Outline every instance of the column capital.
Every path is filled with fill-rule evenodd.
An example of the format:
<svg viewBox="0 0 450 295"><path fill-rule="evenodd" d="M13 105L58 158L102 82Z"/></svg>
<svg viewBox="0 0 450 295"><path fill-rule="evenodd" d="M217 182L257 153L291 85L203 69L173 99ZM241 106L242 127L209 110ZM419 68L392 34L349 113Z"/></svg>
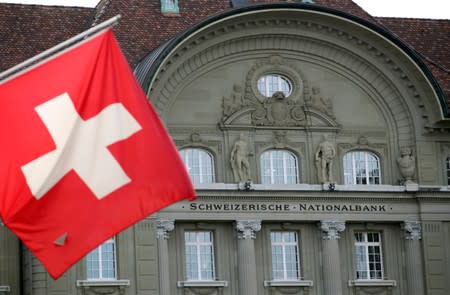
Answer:
<svg viewBox="0 0 450 295"><path fill-rule="evenodd" d="M261 227L261 221L259 220L237 220L236 223L236 228L238 232L238 239L255 239L256 237L255 232L260 231Z"/></svg>
<svg viewBox="0 0 450 295"><path fill-rule="evenodd" d="M157 239L160 240L166 240L170 238L169 232L174 230L174 220L172 219L158 219L156 220L157 228Z"/></svg>
<svg viewBox="0 0 450 295"><path fill-rule="evenodd" d="M345 222L343 221L331 220L322 220L320 224L320 227L322 231L322 239L325 240L336 240L340 238L339 232L341 232L345 230Z"/></svg>
<svg viewBox="0 0 450 295"><path fill-rule="evenodd" d="M421 223L417 221L404 221L401 226L403 233L403 237L407 240L418 240L422 239L422 230Z"/></svg>

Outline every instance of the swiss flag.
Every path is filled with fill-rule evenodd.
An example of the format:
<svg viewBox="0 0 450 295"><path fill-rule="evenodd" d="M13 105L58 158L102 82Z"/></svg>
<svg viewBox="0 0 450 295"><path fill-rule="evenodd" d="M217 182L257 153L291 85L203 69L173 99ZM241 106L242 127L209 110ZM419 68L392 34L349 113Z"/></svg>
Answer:
<svg viewBox="0 0 450 295"><path fill-rule="evenodd" d="M134 77L110 28L49 60L0 85L0 133L2 137L0 148L0 214L5 225L17 235L46 268L53 278L57 278L90 251L109 238L159 209L186 198L192 200L196 197L188 175L175 147L159 119Z"/></svg>

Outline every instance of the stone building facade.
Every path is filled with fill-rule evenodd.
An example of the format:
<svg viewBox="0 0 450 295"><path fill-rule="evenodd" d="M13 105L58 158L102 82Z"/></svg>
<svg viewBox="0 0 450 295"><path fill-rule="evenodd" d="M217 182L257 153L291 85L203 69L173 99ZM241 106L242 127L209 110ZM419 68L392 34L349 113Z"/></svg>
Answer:
<svg viewBox="0 0 450 295"><path fill-rule="evenodd" d="M57 282L51 279L40 264L5 227L0 228L0 294L137 294L141 295L210 294L232 295L283 294L337 295L370 294L409 295L446 295L450 287L450 159L449 69L448 53L450 21L415 20L422 30L439 27L447 38L435 40L428 35L417 41L418 31L404 29L413 20L373 18L350 1L247 1L217 1L197 14L207 1L135 1L127 7L124 1L102 1L95 10L81 12L96 21L118 13L125 16L116 33L141 85L161 117L179 150L196 187L198 198L193 202L180 202L150 216L109 241L73 267ZM145 43L143 35L151 19L157 17L172 28L162 28L158 45ZM427 37L435 52L428 51L423 44ZM157 7L157 12L149 13L151 7ZM8 9L19 11L22 6Z"/></svg>

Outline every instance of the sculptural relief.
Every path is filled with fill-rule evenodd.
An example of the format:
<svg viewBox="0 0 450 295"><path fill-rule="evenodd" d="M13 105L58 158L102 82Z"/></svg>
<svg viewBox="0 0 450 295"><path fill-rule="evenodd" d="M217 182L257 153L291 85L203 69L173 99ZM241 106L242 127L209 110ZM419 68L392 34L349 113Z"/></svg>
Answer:
<svg viewBox="0 0 450 295"><path fill-rule="evenodd" d="M229 116L237 111L242 107L244 103L243 98L243 90L241 86L237 84L233 84L233 91L231 95L227 97L223 97L223 112L225 116Z"/></svg>
<svg viewBox="0 0 450 295"><path fill-rule="evenodd" d="M255 125L272 126L303 126L305 123L305 114L303 108L303 103L300 101L294 101L291 99L286 97L282 91L273 93L272 97L267 98L264 102L260 104L252 114L252 121Z"/></svg>
<svg viewBox="0 0 450 295"><path fill-rule="evenodd" d="M320 89L317 87L312 87L312 92L311 96L307 99L306 100L306 104L307 106L317 110L329 116L334 119L335 118L333 110L333 106L330 98L325 97L320 93Z"/></svg>

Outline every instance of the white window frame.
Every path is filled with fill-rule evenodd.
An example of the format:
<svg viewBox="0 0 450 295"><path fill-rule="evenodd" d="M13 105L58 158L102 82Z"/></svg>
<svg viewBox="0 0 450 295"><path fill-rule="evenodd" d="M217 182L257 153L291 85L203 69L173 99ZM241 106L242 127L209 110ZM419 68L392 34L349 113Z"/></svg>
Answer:
<svg viewBox="0 0 450 295"><path fill-rule="evenodd" d="M301 277L301 272L299 250L299 245L298 240L299 242L298 233L295 231L271 231L270 234L271 247L272 267L272 273L273 281L299 281ZM280 246L282 250L282 256L283 278L275 278L275 269L273 268L274 250L274 246ZM296 253L295 257L296 259L295 263L296 267L296 278L288 277L287 260L286 248L294 246ZM285 235L293 233L295 236L295 242L289 242L285 241ZM282 240L281 242L275 242L273 238L273 234L281 234Z"/></svg>
<svg viewBox="0 0 450 295"><path fill-rule="evenodd" d="M356 280L368 281L369 280L384 280L384 270L383 257L382 240L382 236L381 232L373 231L355 231L354 234L355 247L354 251L355 259L355 266ZM378 263L375 261L370 261L369 247L379 247L380 260L379 262L381 269L380 268L381 273L381 277L377 277L376 272L374 277L371 277L370 263ZM366 261L365 269L361 270L358 270L357 250L355 248L360 247L364 248L365 261ZM378 234L378 242L368 242L368 234ZM364 238L362 242L358 242L356 238L356 234L361 234L363 238ZM366 278L358 278L358 272L365 273ZM374 271L377 272L377 270Z"/></svg>
<svg viewBox="0 0 450 295"><path fill-rule="evenodd" d="M86 260L87 281L92 281L90 280L99 281L108 281L117 280L117 251L115 238L113 237L106 241L87 255ZM113 262L114 266L113 269L114 273L113 277L106 277L104 273L103 264L103 258L102 256L105 246L109 245L112 244L113 254ZM99 277L89 277L89 256L93 254L96 251L98 251L98 260L96 261L96 265L98 268Z"/></svg>
<svg viewBox="0 0 450 295"><path fill-rule="evenodd" d="M297 157L291 152L287 150L274 149L268 150L263 152L260 157L260 168L261 184L296 184L299 182L299 165ZM275 163L276 159L275 158L276 153L282 153L282 164L281 171L282 169L283 182L279 183L275 182L276 178L275 172L277 171ZM288 180L293 176L288 174L288 167L287 165L291 159L294 160L295 170L294 168L295 173L294 177L295 181L293 183L289 183ZM270 167L266 167L264 164L264 158L267 154ZM269 177L270 181L268 183L264 180ZM269 170L269 174L266 173L266 170ZM288 156L292 157L290 160Z"/></svg>
<svg viewBox="0 0 450 295"><path fill-rule="evenodd" d="M345 154L343 158L344 178L344 183L346 184L370 185L377 185L382 184L381 163L379 157L375 154L369 151L359 150L353 150L355 151L350 151ZM365 174L363 179L367 180L365 184L362 183L358 184L357 181L357 172L355 154L360 153L364 154L364 164ZM369 156L373 157L376 161L378 166L378 172L379 172L377 176L371 176L374 178L378 178L378 183L369 183L371 177L369 173L371 171L369 168L369 164L371 161L369 158ZM351 167L346 167L346 157L351 155ZM352 181L351 183L347 183L347 176L350 176Z"/></svg>
<svg viewBox="0 0 450 295"><path fill-rule="evenodd" d="M258 78L257 83L257 88L260 93L265 97L272 97L272 95L276 92L280 91L284 93L285 97L287 97L292 94L293 88L293 84L289 78L283 75L275 73L267 73ZM276 79L275 84L276 82L276 88L271 90L270 88L271 86L271 82L274 80L272 79ZM288 87L288 91L286 92L283 88L283 82L287 82L286 83ZM264 79L263 81L261 80Z"/></svg>
<svg viewBox="0 0 450 295"><path fill-rule="evenodd" d="M184 235L187 233L195 233L195 242L187 242L185 239L185 261L186 281L191 282L207 282L216 280L215 267L214 239L214 235L213 231L197 230L185 230ZM206 246L210 247L211 253L211 278L207 279L202 276L201 257L201 246ZM197 267L196 274L196 278L189 277L190 275L188 270L187 259L186 246L194 246L196 249ZM211 238L210 241L205 242L199 240L199 234L205 232L209 233Z"/></svg>
<svg viewBox="0 0 450 295"><path fill-rule="evenodd" d="M206 150L201 148L182 148L179 153L185 165L189 175L193 183L197 184L202 183L215 183L215 175L214 158L212 154ZM191 157L190 159L191 152L198 152L198 164L199 174L194 175L192 171L194 165L190 166ZM208 166L205 161L210 161L211 171L206 171Z"/></svg>

